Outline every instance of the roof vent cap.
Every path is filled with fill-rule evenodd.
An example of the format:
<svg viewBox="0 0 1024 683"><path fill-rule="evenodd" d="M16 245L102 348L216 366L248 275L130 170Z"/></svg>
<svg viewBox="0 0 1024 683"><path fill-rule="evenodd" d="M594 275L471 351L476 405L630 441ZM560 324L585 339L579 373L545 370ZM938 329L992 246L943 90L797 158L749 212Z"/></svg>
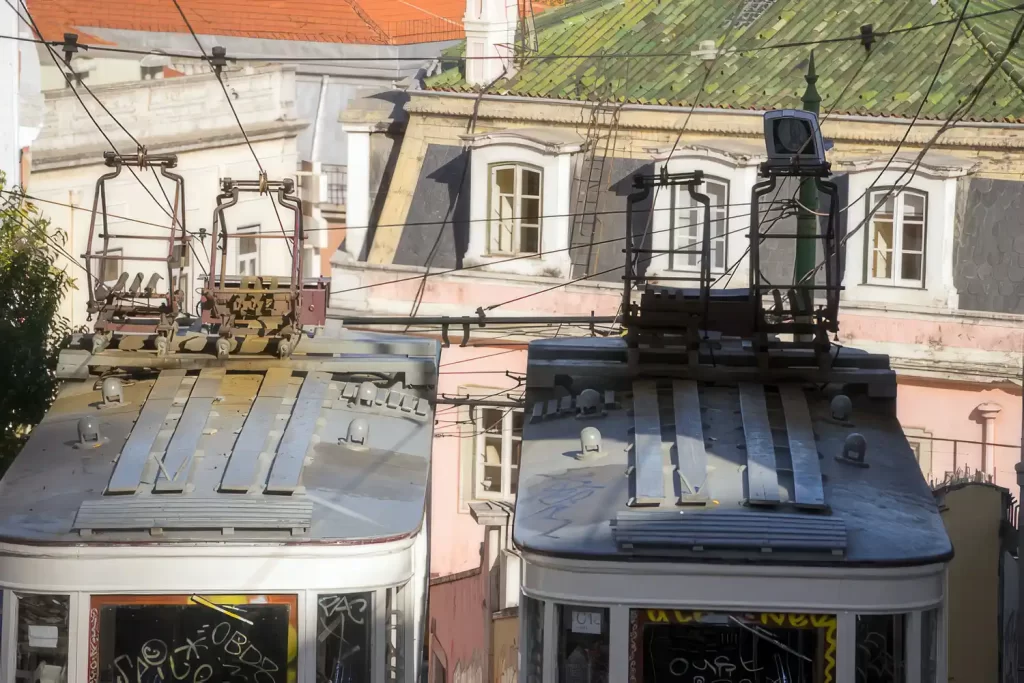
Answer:
<svg viewBox="0 0 1024 683"><path fill-rule="evenodd" d="M360 385L358 395L358 403L365 405L372 405L377 394L377 387L373 382L365 381Z"/></svg>
<svg viewBox="0 0 1024 683"><path fill-rule="evenodd" d="M99 422L95 417L88 416L81 418L78 422L78 436L79 440L75 447L79 448L96 448L102 445L105 441L100 432Z"/></svg>
<svg viewBox="0 0 1024 683"><path fill-rule="evenodd" d="M865 461L866 449L866 441L862 434L856 433L849 434L844 442L842 454L836 457L836 461L855 466L865 468L869 466Z"/></svg>
<svg viewBox="0 0 1024 683"><path fill-rule="evenodd" d="M123 404L124 400L123 385L120 379L113 377L109 377L103 380L101 388L102 397L104 406L109 406L113 404Z"/></svg>
<svg viewBox="0 0 1024 683"><path fill-rule="evenodd" d="M595 456L600 455L602 451L602 437L600 431L593 426L582 429L580 434L581 448L579 459L583 459Z"/></svg>
<svg viewBox="0 0 1024 683"><path fill-rule="evenodd" d="M592 416L600 414L603 402L600 393L593 389L589 388L583 390L579 395L576 402L577 412L577 417Z"/></svg>
<svg viewBox="0 0 1024 683"><path fill-rule="evenodd" d="M838 394L832 400L830 406L831 414L833 419L844 422L848 421L852 413L852 402L850 398L843 394Z"/></svg>
<svg viewBox="0 0 1024 683"><path fill-rule="evenodd" d="M366 443L369 428L366 420L362 418L356 418L351 421L348 428L347 439L350 444L354 444L365 445Z"/></svg>

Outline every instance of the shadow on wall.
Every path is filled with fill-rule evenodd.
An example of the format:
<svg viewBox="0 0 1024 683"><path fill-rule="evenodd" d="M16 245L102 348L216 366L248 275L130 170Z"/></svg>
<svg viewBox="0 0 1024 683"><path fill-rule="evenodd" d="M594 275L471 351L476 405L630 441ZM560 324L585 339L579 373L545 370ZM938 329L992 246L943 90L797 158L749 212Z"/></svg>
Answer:
<svg viewBox="0 0 1024 683"><path fill-rule="evenodd" d="M468 152L458 146L429 144L427 148L406 217L406 227L402 230L393 263L401 265L424 266L428 264L437 268L461 268L469 240L469 218L470 204Z"/></svg>

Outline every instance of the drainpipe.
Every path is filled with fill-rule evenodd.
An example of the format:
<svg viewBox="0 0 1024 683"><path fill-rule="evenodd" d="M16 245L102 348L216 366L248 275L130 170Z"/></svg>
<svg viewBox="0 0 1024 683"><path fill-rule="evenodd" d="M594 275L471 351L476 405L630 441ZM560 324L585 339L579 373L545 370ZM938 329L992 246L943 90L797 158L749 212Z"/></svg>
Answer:
<svg viewBox="0 0 1024 683"><path fill-rule="evenodd" d="M994 421L996 417L1001 411L1001 406L994 403L984 403L975 408L982 420L982 452L981 469L984 475L989 478L991 469L994 473L994 442L995 438L994 425Z"/></svg>

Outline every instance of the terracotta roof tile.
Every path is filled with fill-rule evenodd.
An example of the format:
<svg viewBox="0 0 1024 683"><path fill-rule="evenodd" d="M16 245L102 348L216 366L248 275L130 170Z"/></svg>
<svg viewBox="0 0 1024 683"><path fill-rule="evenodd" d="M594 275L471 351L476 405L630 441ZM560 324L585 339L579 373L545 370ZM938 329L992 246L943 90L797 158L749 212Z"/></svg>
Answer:
<svg viewBox="0 0 1024 683"><path fill-rule="evenodd" d="M237 36L323 42L387 44L406 44L458 39L464 36L461 21L465 8L464 0L309 0L302 2L279 0L180 0L181 5L197 33L204 35ZM46 40L60 39L64 32L77 32L84 43L104 43L88 33L89 27L140 31L185 33L187 29L171 0L124 0L107 4L98 0L28 0L29 7Z"/></svg>

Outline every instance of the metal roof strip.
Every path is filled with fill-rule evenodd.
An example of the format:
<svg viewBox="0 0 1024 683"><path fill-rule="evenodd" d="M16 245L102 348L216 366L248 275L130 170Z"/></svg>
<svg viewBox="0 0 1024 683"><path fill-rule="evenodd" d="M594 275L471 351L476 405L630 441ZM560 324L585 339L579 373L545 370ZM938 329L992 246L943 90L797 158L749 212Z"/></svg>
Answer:
<svg viewBox="0 0 1024 683"><path fill-rule="evenodd" d="M634 436L635 466L635 493L631 504L636 505L659 504L664 497L664 469L658 399L656 382L647 380L633 382L633 400L635 432Z"/></svg>
<svg viewBox="0 0 1024 683"><path fill-rule="evenodd" d="M746 443L748 498L749 502L759 504L778 504L780 500L774 445L767 410L764 388L763 384L741 383L739 387L741 413Z"/></svg>
<svg viewBox="0 0 1024 683"><path fill-rule="evenodd" d="M195 384L163 458L162 466L157 474L154 492L182 492L190 477L191 466L215 399L219 391L224 369L211 369L202 370Z"/></svg>
<svg viewBox="0 0 1024 683"><path fill-rule="evenodd" d="M116 463L106 490L105 494L134 494L139 486L154 443L166 420L173 405L174 398L186 374L186 370L164 370L160 374L144 403L137 420L128 438Z"/></svg>
<svg viewBox="0 0 1024 683"><path fill-rule="evenodd" d="M276 493L293 493L298 487L307 452L316 429L316 422L319 418L331 379L331 374L323 372L311 372L306 377L292 412L291 418L279 444L265 491Z"/></svg>
<svg viewBox="0 0 1024 683"><path fill-rule="evenodd" d="M258 458L262 452L277 415L280 411L292 373L291 369L273 368L266 372L257 395L234 446L231 456L221 480L220 490L227 492L246 492L257 483L256 478L259 468Z"/></svg>
<svg viewBox="0 0 1024 683"><path fill-rule="evenodd" d="M707 457L700 411L700 402L697 384L694 380L675 380L673 384L673 401L675 416L675 435L679 477L681 484L680 503L695 502L693 496L708 497L705 487L707 480Z"/></svg>
<svg viewBox="0 0 1024 683"><path fill-rule="evenodd" d="M779 386L787 428L793 470L795 503L800 506L817 507L825 507L825 501L820 463L810 414L806 396L802 388L795 384L784 384Z"/></svg>

